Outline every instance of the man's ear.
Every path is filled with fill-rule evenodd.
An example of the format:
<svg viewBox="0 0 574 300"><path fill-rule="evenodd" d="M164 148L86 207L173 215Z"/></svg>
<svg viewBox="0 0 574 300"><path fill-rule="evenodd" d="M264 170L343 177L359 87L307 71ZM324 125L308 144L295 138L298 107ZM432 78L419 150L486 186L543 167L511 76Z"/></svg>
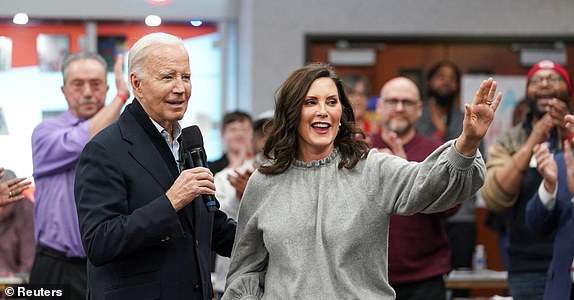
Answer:
<svg viewBox="0 0 574 300"><path fill-rule="evenodd" d="M138 99L141 94L141 79L133 72L131 72L130 75L130 83L132 87L134 95L135 95Z"/></svg>

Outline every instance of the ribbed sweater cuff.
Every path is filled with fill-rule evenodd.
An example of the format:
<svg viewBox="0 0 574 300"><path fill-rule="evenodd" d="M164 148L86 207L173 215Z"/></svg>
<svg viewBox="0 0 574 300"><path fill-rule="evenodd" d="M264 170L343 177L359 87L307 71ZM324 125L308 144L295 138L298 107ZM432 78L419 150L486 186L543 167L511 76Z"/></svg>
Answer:
<svg viewBox="0 0 574 300"><path fill-rule="evenodd" d="M455 168L462 169L468 169L472 167L473 165L474 160L481 157L480 150L479 152L478 148L474 156L470 157L462 154L457 151L455 146L456 140L453 140L448 155L447 153L448 157L449 160Z"/></svg>

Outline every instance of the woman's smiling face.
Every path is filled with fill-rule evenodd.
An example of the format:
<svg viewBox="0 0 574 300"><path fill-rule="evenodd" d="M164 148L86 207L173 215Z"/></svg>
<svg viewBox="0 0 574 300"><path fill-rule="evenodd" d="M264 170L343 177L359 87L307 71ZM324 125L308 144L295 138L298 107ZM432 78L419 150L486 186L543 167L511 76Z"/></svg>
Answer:
<svg viewBox="0 0 574 300"><path fill-rule="evenodd" d="M298 148L297 155L299 160L306 161L321 159L328 156L334 150L334 142L338 133L343 109L340 101L337 87L334 81L328 77L322 77L313 81L304 99L297 128L298 142Z"/></svg>

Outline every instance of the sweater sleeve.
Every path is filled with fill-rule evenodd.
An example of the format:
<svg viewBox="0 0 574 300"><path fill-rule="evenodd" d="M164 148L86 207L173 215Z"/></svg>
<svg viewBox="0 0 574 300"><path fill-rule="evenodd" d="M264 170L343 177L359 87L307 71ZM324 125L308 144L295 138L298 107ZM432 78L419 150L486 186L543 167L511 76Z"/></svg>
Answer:
<svg viewBox="0 0 574 300"><path fill-rule="evenodd" d="M257 214L261 204L261 187L260 181L263 175L256 171L251 177L248 183L241 201L238 218L238 224L234 247L232 252L230 268L227 278L227 287L222 300L241 299L259 299L263 298L265 274L267 269L268 259L268 253L263 238L263 233L258 226L258 218Z"/></svg>
<svg viewBox="0 0 574 300"><path fill-rule="evenodd" d="M485 201L487 208L493 211L499 212L513 206L518 197L518 194L513 195L503 190L495 175L498 169L502 168L506 163L512 159L512 154L506 150L507 149L500 144L494 144L489 150L489 157L487 165L486 178L484 186L481 190L481 193Z"/></svg>
<svg viewBox="0 0 574 300"><path fill-rule="evenodd" d="M422 163L410 162L384 154L370 154L367 163L376 166L375 171L379 174L368 178L375 178L372 187L374 186L374 196L387 212L393 214L409 215L420 212L427 213L434 213L446 210L465 200L471 198L482 185L484 181L485 171L484 161L479 151L472 157L466 157L457 152L454 147L455 139L447 142L435 150Z"/></svg>

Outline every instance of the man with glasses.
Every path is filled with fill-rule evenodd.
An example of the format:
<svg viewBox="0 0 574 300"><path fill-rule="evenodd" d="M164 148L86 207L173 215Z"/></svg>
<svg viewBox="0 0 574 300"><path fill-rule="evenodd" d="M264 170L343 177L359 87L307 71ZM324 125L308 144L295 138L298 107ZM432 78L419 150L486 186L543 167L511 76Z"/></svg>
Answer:
<svg viewBox="0 0 574 300"><path fill-rule="evenodd" d="M530 111L525 120L511 129L498 139L489 149L489 157L487 161L487 175L485 184L481 191L487 206L492 211L504 213L505 223L508 232L509 280L510 291L514 299L542 299L547 268L552 257L552 246L554 235L538 236L529 231L525 223L525 210L528 200L536 193L542 178L538 171L532 154L535 145L546 143L552 153L562 151L562 141L569 137L569 132L564 126L564 117L570 110L569 96L572 90L571 80L567 71L557 63L547 60L543 60L534 65L528 73L527 92L526 98L530 106Z"/></svg>
<svg viewBox="0 0 574 300"><path fill-rule="evenodd" d="M91 53L82 52L69 56L62 64L63 84L61 89L68 104L68 110L55 118L43 121L34 130L32 137L33 173L35 181L35 235L37 242L35 260L30 276L30 284L60 284L68 286L71 292L71 299L86 299L86 255L80 236L77 213L74 198L74 181L76 164L84 147L91 138L118 118L120 111L130 94L123 76L123 58L119 56L114 67L117 94L109 104L105 106L105 100L108 89L107 78L107 64L101 56Z"/></svg>
<svg viewBox="0 0 574 300"><path fill-rule="evenodd" d="M450 271L450 250L447 236L443 222L444 218L456 212L457 207L441 213L429 214L417 214L409 216L392 215L390 219L389 236L389 261L388 270L389 280L396 293L396 299L400 300L411 299L446 299L443 275ZM441 143L433 140L417 132L415 126L417 119L421 116L422 104L417 86L412 80L404 77L397 77L387 82L381 89L381 96L377 104L377 111L382 119L380 132L371 136L373 146L411 161L421 162L434 150L439 147Z"/></svg>

